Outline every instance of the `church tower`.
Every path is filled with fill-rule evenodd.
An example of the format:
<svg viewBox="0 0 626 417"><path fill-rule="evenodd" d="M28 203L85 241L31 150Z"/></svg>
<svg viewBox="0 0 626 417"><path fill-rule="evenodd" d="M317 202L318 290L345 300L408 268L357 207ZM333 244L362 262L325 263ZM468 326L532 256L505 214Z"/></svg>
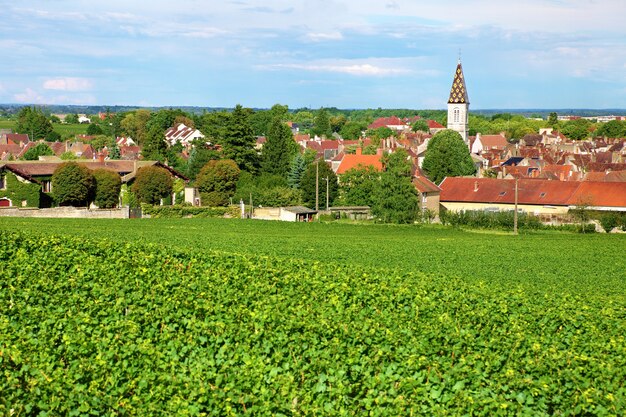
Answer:
<svg viewBox="0 0 626 417"><path fill-rule="evenodd" d="M452 85L448 102L448 107L447 128L459 132L466 144L469 144L468 125L469 101L464 76L460 59L459 59Z"/></svg>

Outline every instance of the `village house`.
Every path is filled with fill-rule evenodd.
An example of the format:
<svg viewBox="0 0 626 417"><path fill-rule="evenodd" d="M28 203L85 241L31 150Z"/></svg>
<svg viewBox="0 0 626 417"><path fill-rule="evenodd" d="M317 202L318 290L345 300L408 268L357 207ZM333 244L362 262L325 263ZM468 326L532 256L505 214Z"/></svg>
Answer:
<svg viewBox="0 0 626 417"><path fill-rule="evenodd" d="M204 140L205 136L197 129L189 127L182 123L181 123L168 129L165 133L165 139L169 146L173 146L180 143L185 147L190 147L194 140Z"/></svg>

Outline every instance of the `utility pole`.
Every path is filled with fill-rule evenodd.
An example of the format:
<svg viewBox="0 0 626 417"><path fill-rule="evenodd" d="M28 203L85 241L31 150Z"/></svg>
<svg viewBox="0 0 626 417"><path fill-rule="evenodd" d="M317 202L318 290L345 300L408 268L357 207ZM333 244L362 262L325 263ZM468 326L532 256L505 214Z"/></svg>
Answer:
<svg viewBox="0 0 626 417"><path fill-rule="evenodd" d="M250 193L250 214L249 218L252 219L253 215L252 197L252 193Z"/></svg>
<svg viewBox="0 0 626 417"><path fill-rule="evenodd" d="M316 204L315 209L317 211L319 211L319 160L317 160L316 163L316 193L315 202L316 200L315 206Z"/></svg>
<svg viewBox="0 0 626 417"><path fill-rule="evenodd" d="M327 187L326 188L326 211L330 210L329 209L329 178L328 176L325 178Z"/></svg>
<svg viewBox="0 0 626 417"><path fill-rule="evenodd" d="M514 235L518 235L518 179L516 176L515 181L515 188L514 197L515 201L514 208L514 229L513 231Z"/></svg>

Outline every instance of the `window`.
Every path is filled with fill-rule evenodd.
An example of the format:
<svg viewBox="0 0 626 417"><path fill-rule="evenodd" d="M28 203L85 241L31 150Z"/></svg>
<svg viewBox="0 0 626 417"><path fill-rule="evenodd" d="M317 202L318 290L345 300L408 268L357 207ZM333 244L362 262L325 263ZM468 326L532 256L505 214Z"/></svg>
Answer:
<svg viewBox="0 0 626 417"><path fill-rule="evenodd" d="M0 190L5 190L6 188L5 176L4 175L0 175Z"/></svg>
<svg viewBox="0 0 626 417"><path fill-rule="evenodd" d="M506 195L506 191L503 191L499 193L499 196L502 196Z"/></svg>
<svg viewBox="0 0 626 417"><path fill-rule="evenodd" d="M455 123L458 123L460 120L460 110L457 108L455 108L453 112L453 119Z"/></svg>

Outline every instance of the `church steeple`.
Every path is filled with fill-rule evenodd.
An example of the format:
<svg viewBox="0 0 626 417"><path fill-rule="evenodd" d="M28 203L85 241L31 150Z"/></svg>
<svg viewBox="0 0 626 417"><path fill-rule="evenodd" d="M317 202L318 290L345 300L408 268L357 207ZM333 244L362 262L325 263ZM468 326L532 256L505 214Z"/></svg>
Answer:
<svg viewBox="0 0 626 417"><path fill-rule="evenodd" d="M465 80L460 59L459 58L458 64L456 69L448 102L449 104L460 103L464 103L469 105L469 100L465 83Z"/></svg>
<svg viewBox="0 0 626 417"><path fill-rule="evenodd" d="M459 132L465 142L469 144L468 127L469 99L462 67L460 57L458 63L454 76L451 90L448 101L448 115L447 128Z"/></svg>

